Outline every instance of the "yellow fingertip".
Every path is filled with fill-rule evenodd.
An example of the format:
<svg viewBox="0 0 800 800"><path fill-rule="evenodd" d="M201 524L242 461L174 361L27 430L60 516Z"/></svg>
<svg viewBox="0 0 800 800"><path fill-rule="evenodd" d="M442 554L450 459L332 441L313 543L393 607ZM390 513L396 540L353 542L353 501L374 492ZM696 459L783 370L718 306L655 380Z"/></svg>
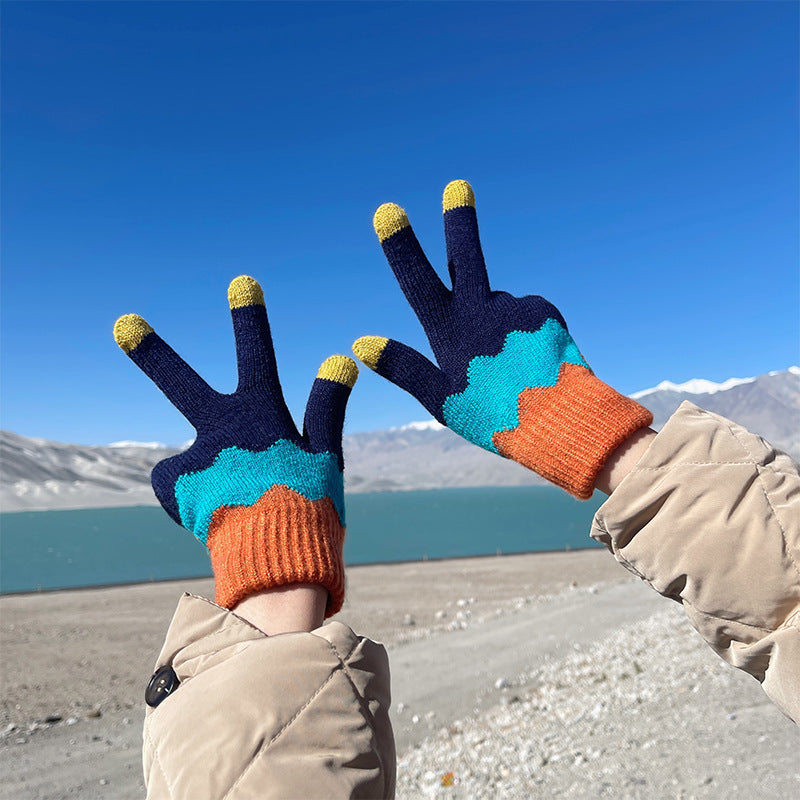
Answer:
<svg viewBox="0 0 800 800"><path fill-rule="evenodd" d="M126 314L119 318L116 322L113 329L113 335L116 342L123 351L127 354L131 353L153 329L141 316L134 314Z"/></svg>
<svg viewBox="0 0 800 800"><path fill-rule="evenodd" d="M337 382L351 388L355 385L358 374L358 368L353 359L342 355L334 355L326 359L320 367L316 377Z"/></svg>
<svg viewBox="0 0 800 800"><path fill-rule="evenodd" d="M443 212L456 208L468 206L475 208L475 198L473 190L470 184L464 180L456 180L449 183L445 188L443 194Z"/></svg>
<svg viewBox="0 0 800 800"><path fill-rule="evenodd" d="M265 303L262 289L258 282L251 277L243 275L234 279L230 284L228 290L228 296L229 304L231 309L255 305L264 305Z"/></svg>
<svg viewBox="0 0 800 800"><path fill-rule="evenodd" d="M410 225L408 218L405 212L399 205L392 203L385 203L379 207L375 213L373 220L373 225L381 243L393 235Z"/></svg>
<svg viewBox="0 0 800 800"><path fill-rule="evenodd" d="M379 360L389 340L385 337L371 336L364 336L356 340L352 346L353 351L358 358L367 366L372 370L376 369Z"/></svg>

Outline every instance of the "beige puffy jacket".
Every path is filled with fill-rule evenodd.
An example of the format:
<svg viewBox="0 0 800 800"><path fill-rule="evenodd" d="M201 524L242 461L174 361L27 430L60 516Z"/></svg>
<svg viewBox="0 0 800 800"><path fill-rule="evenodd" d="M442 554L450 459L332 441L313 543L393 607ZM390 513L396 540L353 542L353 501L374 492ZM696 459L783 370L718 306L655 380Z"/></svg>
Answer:
<svg viewBox="0 0 800 800"><path fill-rule="evenodd" d="M593 522L592 536L607 545L621 563L661 594L682 603L692 625L724 660L756 677L775 704L794 721L800 725L800 470L791 458L737 424L685 401L663 428L639 462L599 510Z"/></svg>
<svg viewBox="0 0 800 800"><path fill-rule="evenodd" d="M143 758L148 798L178 800L269 800L273 798L388 798L394 796L395 749L388 713L390 706L389 667L385 649L335 620L311 633L291 633L269 637L238 616L202 598L186 594L181 598L157 664L171 664L181 684L156 707L146 709Z"/></svg>
<svg viewBox="0 0 800 800"><path fill-rule="evenodd" d="M272 798L386 798L394 795L395 752L388 712L390 703L388 659L382 646L357 635L337 621L315 631L269 637L232 613L200 598L185 595L180 602L156 666L171 665L181 684L155 708L148 708L144 730L144 771L150 800L268 800ZM790 458L733 423L685 402L655 439L641 460L597 513L591 535L608 546L619 561L661 593L682 603L692 624L723 659L755 676L778 707L796 722L800 722L800 473Z"/></svg>

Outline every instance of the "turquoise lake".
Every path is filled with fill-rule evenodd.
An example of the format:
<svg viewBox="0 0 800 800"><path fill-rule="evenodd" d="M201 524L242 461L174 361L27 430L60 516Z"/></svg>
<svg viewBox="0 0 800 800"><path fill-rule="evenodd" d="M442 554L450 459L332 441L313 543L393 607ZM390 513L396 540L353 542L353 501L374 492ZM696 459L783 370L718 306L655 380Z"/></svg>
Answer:
<svg viewBox="0 0 800 800"><path fill-rule="evenodd" d="M582 503L553 487L505 487L499 488L457 489L347 495L346 563L357 564L585 548L596 546L589 536L590 522L603 499L601 495ZM211 574L206 549L157 507L130 507L63 511L0 513L0 594L207 576Z"/></svg>

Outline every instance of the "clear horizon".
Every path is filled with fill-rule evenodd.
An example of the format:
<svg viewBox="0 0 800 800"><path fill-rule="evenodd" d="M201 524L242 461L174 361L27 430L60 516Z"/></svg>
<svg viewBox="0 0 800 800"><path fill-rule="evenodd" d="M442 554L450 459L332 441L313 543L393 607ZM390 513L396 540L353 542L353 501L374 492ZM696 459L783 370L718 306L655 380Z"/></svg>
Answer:
<svg viewBox="0 0 800 800"><path fill-rule="evenodd" d="M386 335L430 353L422 331L390 273L370 224L375 207L391 199L405 208L433 264L445 275L440 197L447 181L465 177L474 187L492 287L520 294L541 294L560 307L583 354L598 376L625 393L696 378L717 382L784 369L798 362L798 55L796 3L637 3L132 3L5 2L2 33L2 427L23 435L65 442L187 441L194 431L114 344L110 328L121 313L138 312L219 391L234 389L235 364L226 288L235 275L251 274L264 286L286 401L298 421L319 362L364 334ZM363 367L349 407L345 433L385 429L429 418L415 400Z"/></svg>
<svg viewBox="0 0 800 800"><path fill-rule="evenodd" d="M716 393L744 383L750 383L762 375L743 378L732 377L720 382L711 382L701 378L690 379L682 384L676 384L666 380L656 386L630 393L633 398L645 397L649 394L667 388L692 394ZM107 442L92 441L88 442L49 440L55 443L91 447L96 446L105 447L150 446L183 449L195 441L194 437L181 441L139 440L118 440ZM436 429L445 427L431 417L426 418L421 417L384 428L378 428L359 430L346 430L344 434L369 433L412 428L418 430L429 428ZM771 371L763 375L773 375L789 372L796 375L800 374L800 366L792 365L785 369ZM45 439L29 434L20 434L17 430L8 432L34 438ZM715 387L709 391L708 387Z"/></svg>

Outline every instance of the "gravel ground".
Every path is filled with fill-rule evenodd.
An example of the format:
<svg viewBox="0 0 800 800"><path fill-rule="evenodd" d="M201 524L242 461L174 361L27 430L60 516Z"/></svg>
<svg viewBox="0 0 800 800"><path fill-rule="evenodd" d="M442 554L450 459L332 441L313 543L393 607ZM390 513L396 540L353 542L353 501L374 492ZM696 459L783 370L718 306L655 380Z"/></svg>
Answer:
<svg viewBox="0 0 800 800"><path fill-rule="evenodd" d="M797 728L773 708L756 682L720 661L689 627L678 605L665 607L642 622L626 625L588 647L576 645L568 657L551 660L532 671L497 681L503 692L503 701L486 712L464 718L443 728L401 756L398 765L398 798L526 798L530 797L689 798L751 797L786 799L800 797L800 738Z"/></svg>
<svg viewBox="0 0 800 800"><path fill-rule="evenodd" d="M756 682L720 661L689 626L680 607L659 597L617 565L604 550L358 567L348 570L348 599L340 618L355 629L387 644L392 665L393 715L399 747L399 798L486 798L569 797L658 798L725 797L800 798L799 730L775 709ZM0 598L2 701L0 708L0 800L131 799L144 797L140 757L144 689L180 592L212 594L211 581L186 581Z"/></svg>

